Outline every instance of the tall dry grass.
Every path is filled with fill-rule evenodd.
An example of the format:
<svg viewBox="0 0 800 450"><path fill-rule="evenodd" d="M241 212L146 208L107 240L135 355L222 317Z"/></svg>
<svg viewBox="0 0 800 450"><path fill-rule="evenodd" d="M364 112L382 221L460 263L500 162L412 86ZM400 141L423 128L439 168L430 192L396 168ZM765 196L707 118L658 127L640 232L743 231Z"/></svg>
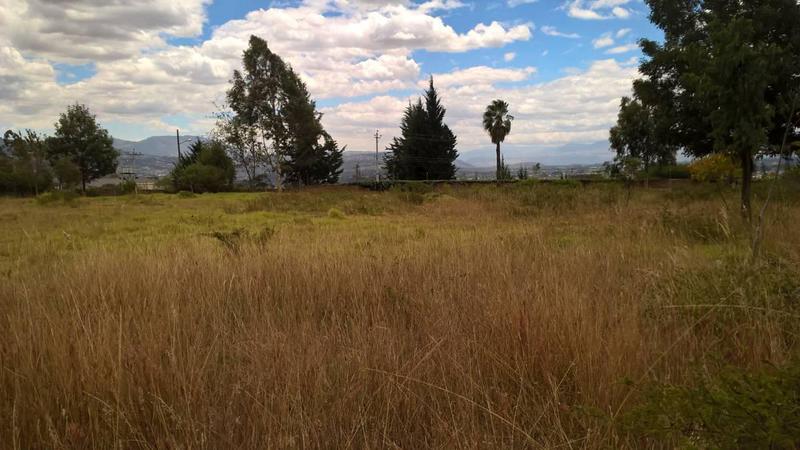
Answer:
<svg viewBox="0 0 800 450"><path fill-rule="evenodd" d="M328 203L276 226L274 234L239 234L227 247L205 233L120 249L109 243L62 255L3 280L0 293L0 447L11 448L628 448L656 445L627 434L618 421L638 399L638 384L654 380L680 381L699 370L709 374L726 363L750 368L769 362L779 364L796 354L796 322L785 314L797 269L800 240L792 226L800 221L800 207L786 202L770 225L767 258L754 268L747 262L746 245L735 219L727 219L713 199L680 201L654 190L627 201L620 191L536 187L500 190L491 187L429 195L417 206L391 193L370 195L391 206L390 211L358 216L350 193L344 192L346 217L322 215ZM225 204L232 221L265 207L281 212L312 197L314 192L244 201L241 209ZM200 198L190 208L203 208Z"/></svg>

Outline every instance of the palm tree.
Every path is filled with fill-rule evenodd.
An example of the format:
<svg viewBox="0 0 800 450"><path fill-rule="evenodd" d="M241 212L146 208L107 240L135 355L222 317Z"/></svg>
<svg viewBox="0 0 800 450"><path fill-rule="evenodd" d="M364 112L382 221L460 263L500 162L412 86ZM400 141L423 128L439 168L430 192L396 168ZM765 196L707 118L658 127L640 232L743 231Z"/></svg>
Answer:
<svg viewBox="0 0 800 450"><path fill-rule="evenodd" d="M515 117L508 114L509 106L507 102L497 99L487 106L486 110L483 117L483 127L489 134L493 143L496 145L497 168L497 179L500 179L502 167L500 145L511 131L511 124Z"/></svg>

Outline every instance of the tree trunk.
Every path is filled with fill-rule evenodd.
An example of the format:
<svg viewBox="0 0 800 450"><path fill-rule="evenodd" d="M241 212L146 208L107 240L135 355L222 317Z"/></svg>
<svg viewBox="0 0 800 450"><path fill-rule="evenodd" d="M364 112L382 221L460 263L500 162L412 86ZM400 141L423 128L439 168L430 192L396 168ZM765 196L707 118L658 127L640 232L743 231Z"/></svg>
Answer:
<svg viewBox="0 0 800 450"><path fill-rule="evenodd" d="M85 195L86 191L86 178L82 176L81 178L82 188L82 194Z"/></svg>
<svg viewBox="0 0 800 450"><path fill-rule="evenodd" d="M754 164L750 150L741 153L742 173L741 205L741 213L743 218L749 222L752 220L751 198L752 194L752 176Z"/></svg>
<svg viewBox="0 0 800 450"><path fill-rule="evenodd" d="M500 142L496 142L496 179L499 181L501 177L501 155Z"/></svg>

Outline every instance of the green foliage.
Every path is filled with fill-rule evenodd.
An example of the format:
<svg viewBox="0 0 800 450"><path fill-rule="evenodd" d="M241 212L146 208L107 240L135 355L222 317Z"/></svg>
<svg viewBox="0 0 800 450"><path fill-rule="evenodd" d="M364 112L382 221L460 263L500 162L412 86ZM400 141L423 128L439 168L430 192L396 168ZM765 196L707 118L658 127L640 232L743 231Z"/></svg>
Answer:
<svg viewBox="0 0 800 450"><path fill-rule="evenodd" d="M649 167L647 171L647 177L659 179L689 179L691 176L690 170L688 164L667 164L663 165L657 165Z"/></svg>
<svg viewBox="0 0 800 450"><path fill-rule="evenodd" d="M235 175L234 163L226 153L223 145L218 141L203 142L197 141L189 147L189 152L181 158L171 174L172 181L176 190L188 190L194 192L218 192L230 189Z"/></svg>
<svg viewBox="0 0 800 450"><path fill-rule="evenodd" d="M77 186L81 181L81 174L80 167L67 157L61 157L52 162L52 166L53 172L59 184L60 188L69 188Z"/></svg>
<svg viewBox="0 0 800 450"><path fill-rule="evenodd" d="M789 142L796 140L800 131L800 112L791 108L798 91L797 74L800 70L800 4L790 0L764 0L741 2L698 0L679 2L668 0L646 0L651 9L650 20L664 32L664 44L644 39L641 44L645 58L639 69L644 77L634 83L635 97L652 110L659 128L666 131L659 134L661 142L680 147L690 156L701 157L716 152L728 152L739 160L742 168L742 212L750 215L750 185L753 169L753 157L759 154L774 154L780 146L785 130L790 130Z"/></svg>
<svg viewBox="0 0 800 450"><path fill-rule="evenodd" d="M523 166L521 166L518 170L516 176L518 180L527 180L529 177L529 173L527 168Z"/></svg>
<svg viewBox="0 0 800 450"><path fill-rule="evenodd" d="M483 129L490 135L492 143L496 145L496 160L497 164L496 173L497 180L510 179L505 177L507 168L503 167L500 145L511 131L511 127L514 117L509 114L509 104L501 99L497 99L487 106L483 116Z"/></svg>
<svg viewBox="0 0 800 450"><path fill-rule="evenodd" d="M458 156L456 148L456 137L444 122L446 109L442 106L431 77L429 88L425 92L425 103L420 99L406 108L401 124L401 137L395 137L389 147L388 152L384 159L385 167L389 177L396 180L450 180L455 178L456 168L454 163Z"/></svg>
<svg viewBox="0 0 800 450"><path fill-rule="evenodd" d="M627 158L636 158L640 160L646 170L655 165L674 164L676 148L666 144L665 140L659 136L653 109L645 105L637 99L632 99L623 96L621 103L616 126L611 128L609 140L612 148L616 153L616 160L621 161Z"/></svg>
<svg viewBox="0 0 800 450"><path fill-rule="evenodd" d="M78 197L77 193L70 191L51 191L38 195L35 200L37 204L42 205L46 205L56 203L60 203L71 204Z"/></svg>
<svg viewBox="0 0 800 450"><path fill-rule="evenodd" d="M20 194L37 194L48 189L52 186L52 172L46 158L47 152L46 144L37 133L27 129L24 133L16 133L9 130L4 134L0 151L0 192L4 192Z"/></svg>
<svg viewBox="0 0 800 450"><path fill-rule="evenodd" d="M689 166L689 171L693 180L704 182L721 182L732 183L737 177L741 175L741 170L728 154L716 153L693 161Z"/></svg>
<svg viewBox="0 0 800 450"><path fill-rule="evenodd" d="M133 179L125 180L117 186L117 193L121 195L125 195L130 194L136 192L136 183Z"/></svg>
<svg viewBox="0 0 800 450"><path fill-rule="evenodd" d="M61 114L59 119L55 126L55 135L47 140L51 160L67 158L79 167L82 191L86 192L86 184L93 180L115 172L117 165L118 152L113 148L113 141L107 130L103 129L97 124L96 119L85 105L77 104L68 107L66 112Z"/></svg>
<svg viewBox="0 0 800 450"><path fill-rule="evenodd" d="M504 181L508 181L513 180L513 176L509 167L505 163L503 158L501 157L500 165L497 172L497 180Z"/></svg>
<svg viewBox="0 0 800 450"><path fill-rule="evenodd" d="M346 217L345 213L340 210L336 208L333 208L329 209L327 214L329 218L336 219L345 219Z"/></svg>
<svg viewBox="0 0 800 450"><path fill-rule="evenodd" d="M244 72L234 71L231 88L227 91L227 102L233 113L225 117L223 125L219 129L222 139L231 149L238 162L244 166L252 183L255 176L255 166L264 161L280 178L292 183L309 184L336 183L341 172L342 156L343 149L324 131L315 103L310 97L306 86L290 66L269 49L266 41L251 35L248 48L243 55Z"/></svg>
<svg viewBox="0 0 800 450"><path fill-rule="evenodd" d="M671 443L682 448L753 449L794 449L800 447L800 365L795 362L784 367L751 372L737 368L726 369L713 379L701 379L693 386L657 385L646 388L643 403L627 416L628 427L636 434L648 438Z"/></svg>

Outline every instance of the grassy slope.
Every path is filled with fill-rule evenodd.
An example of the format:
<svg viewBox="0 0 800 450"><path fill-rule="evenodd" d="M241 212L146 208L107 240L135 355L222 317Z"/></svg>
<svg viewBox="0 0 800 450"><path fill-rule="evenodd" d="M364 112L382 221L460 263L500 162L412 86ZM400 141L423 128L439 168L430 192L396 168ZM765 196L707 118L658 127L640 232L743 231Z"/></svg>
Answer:
<svg viewBox="0 0 800 450"><path fill-rule="evenodd" d="M635 191L630 201L618 186L579 188L560 186L444 188L435 193L374 193L353 189L323 189L281 194L223 194L183 198L168 195L79 199L71 204L38 204L32 200L0 198L0 441L22 447L129 448L224 447L556 447L634 447L642 444L619 428L618 419L637 401L638 391L624 380L680 382L698 371L711 374L727 363L745 367L784 362L796 353L797 320L783 313L795 307L800 276L800 210L795 193L784 193L770 216L766 257L754 268L748 266L746 232L713 194L696 187ZM735 307L685 306L721 303Z"/></svg>

